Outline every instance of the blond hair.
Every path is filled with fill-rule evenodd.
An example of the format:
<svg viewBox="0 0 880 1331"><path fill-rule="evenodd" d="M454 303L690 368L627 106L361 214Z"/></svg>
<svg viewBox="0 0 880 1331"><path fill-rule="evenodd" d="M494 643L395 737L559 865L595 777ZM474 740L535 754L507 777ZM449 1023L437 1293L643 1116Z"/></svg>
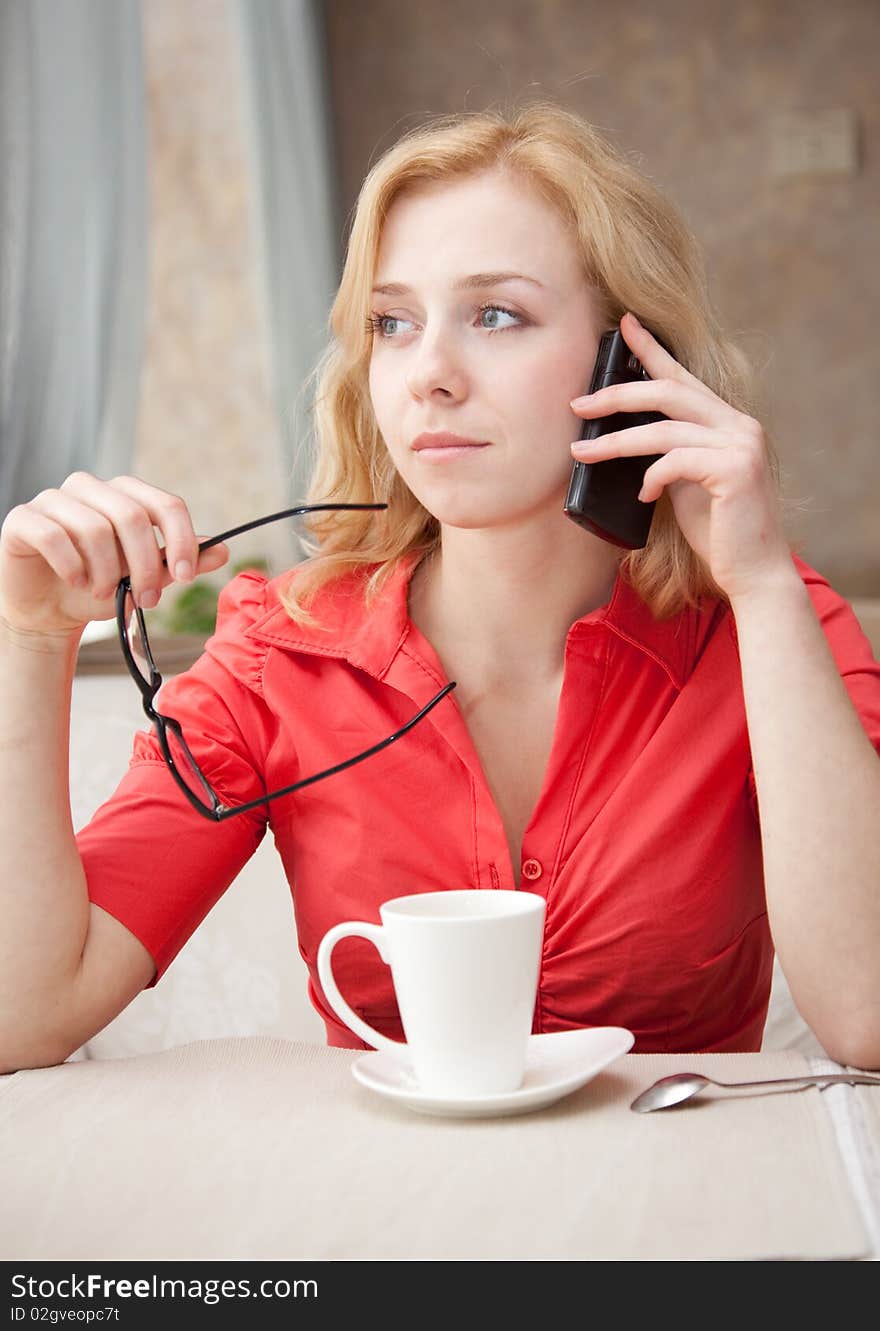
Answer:
<svg viewBox="0 0 880 1331"><path fill-rule="evenodd" d="M717 395L738 410L753 414L754 377L746 356L717 326L710 306L699 246L674 205L612 144L574 112L541 99L506 111L491 109L438 116L403 135L370 170L362 186L352 222L344 268L329 320L332 337L308 381L317 383L314 408L316 456L308 498L312 502L385 502L388 511L331 513L310 516L304 547L310 558L298 566L281 599L294 620L316 623L308 609L319 589L333 578L361 569L368 605L404 555L433 552L440 544L440 524L411 493L394 466L374 418L369 391L371 293L383 223L393 202L409 188L497 170L515 173L534 188L569 224L604 327L612 328L629 309L667 346L675 358ZM659 498L647 546L622 556L620 572L658 619L667 618L706 596L727 599L680 531L667 493ZM778 490L780 466L768 440L770 467Z"/></svg>

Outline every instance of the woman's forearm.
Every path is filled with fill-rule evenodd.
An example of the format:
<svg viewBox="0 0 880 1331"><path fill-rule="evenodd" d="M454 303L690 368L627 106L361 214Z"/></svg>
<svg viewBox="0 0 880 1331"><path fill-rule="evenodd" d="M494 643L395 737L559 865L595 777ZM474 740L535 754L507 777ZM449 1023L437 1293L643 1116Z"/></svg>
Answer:
<svg viewBox="0 0 880 1331"><path fill-rule="evenodd" d="M791 574L732 606L737 630L747 722L758 797L769 920L778 955L796 1005L829 1053L844 1063L880 1068L880 762L851 702L805 586L793 567Z"/></svg>
<svg viewBox="0 0 880 1331"><path fill-rule="evenodd" d="M0 877L0 1071L17 1061L21 1048L39 1050L41 1043L52 1038L47 1014L57 1013L59 998L74 978L88 930L89 906L85 876L74 838L69 797L69 730L71 695L79 637L54 637L14 632L0 618L0 846L3 850Z"/></svg>

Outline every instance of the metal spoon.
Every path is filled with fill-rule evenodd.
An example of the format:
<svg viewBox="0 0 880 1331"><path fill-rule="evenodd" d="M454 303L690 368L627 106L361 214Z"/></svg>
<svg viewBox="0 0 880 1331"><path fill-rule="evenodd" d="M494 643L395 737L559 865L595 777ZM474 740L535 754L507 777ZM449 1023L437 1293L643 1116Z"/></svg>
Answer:
<svg viewBox="0 0 880 1331"><path fill-rule="evenodd" d="M880 1087L880 1076L847 1073L831 1074L809 1074L799 1077L731 1083L721 1082L694 1072L680 1072L659 1079L637 1097L630 1106L633 1111L643 1113L670 1108L693 1098L709 1085L731 1089L748 1088L779 1085L792 1085L802 1089L810 1085L817 1085L823 1088L836 1083L876 1085Z"/></svg>

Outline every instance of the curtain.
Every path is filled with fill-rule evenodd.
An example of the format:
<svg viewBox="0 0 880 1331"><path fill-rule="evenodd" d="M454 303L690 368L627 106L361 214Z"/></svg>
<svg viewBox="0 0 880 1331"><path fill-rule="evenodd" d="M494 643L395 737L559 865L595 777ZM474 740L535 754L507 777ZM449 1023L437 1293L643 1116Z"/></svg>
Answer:
<svg viewBox="0 0 880 1331"><path fill-rule="evenodd" d="M130 469L137 413L145 324L147 229L143 53L140 0L0 0L0 515L81 468L107 478Z"/></svg>
<svg viewBox="0 0 880 1331"><path fill-rule="evenodd" d="M293 503L303 499L311 464L309 406L305 380L327 340L329 311L340 273L338 214L322 9L316 0L233 0L247 110L246 133L256 182L251 192L265 312L272 359L273 386Z"/></svg>

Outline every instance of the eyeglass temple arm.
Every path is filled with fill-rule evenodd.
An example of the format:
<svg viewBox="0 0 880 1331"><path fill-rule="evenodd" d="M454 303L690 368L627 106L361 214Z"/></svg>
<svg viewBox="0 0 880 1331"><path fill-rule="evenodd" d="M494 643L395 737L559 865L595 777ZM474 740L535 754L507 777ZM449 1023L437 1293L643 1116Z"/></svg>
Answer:
<svg viewBox="0 0 880 1331"><path fill-rule="evenodd" d="M384 510L388 508L388 503L344 503L340 504L326 503L327 504L303 505L281 511L223 532L198 544L199 553L235 536L286 517L302 515L312 512L334 510ZM131 590L129 577L122 578L117 587L117 593ZM167 567L167 559L163 553L161 563Z"/></svg>
<svg viewBox="0 0 880 1331"><path fill-rule="evenodd" d="M302 505L281 511L248 523L243 524L199 543L198 548L200 552L243 533L286 517L296 516L318 511L355 510L383 510L388 508L387 503L345 503L341 504L328 503L312 505Z"/></svg>
<svg viewBox="0 0 880 1331"><path fill-rule="evenodd" d="M451 681L436 695L412 718L396 732L364 751L336 765L249 803L228 808L223 807L208 815L217 821L222 821L233 815L263 806L272 800L293 792L353 766L383 749L398 739L411 729L456 687L457 681Z"/></svg>

